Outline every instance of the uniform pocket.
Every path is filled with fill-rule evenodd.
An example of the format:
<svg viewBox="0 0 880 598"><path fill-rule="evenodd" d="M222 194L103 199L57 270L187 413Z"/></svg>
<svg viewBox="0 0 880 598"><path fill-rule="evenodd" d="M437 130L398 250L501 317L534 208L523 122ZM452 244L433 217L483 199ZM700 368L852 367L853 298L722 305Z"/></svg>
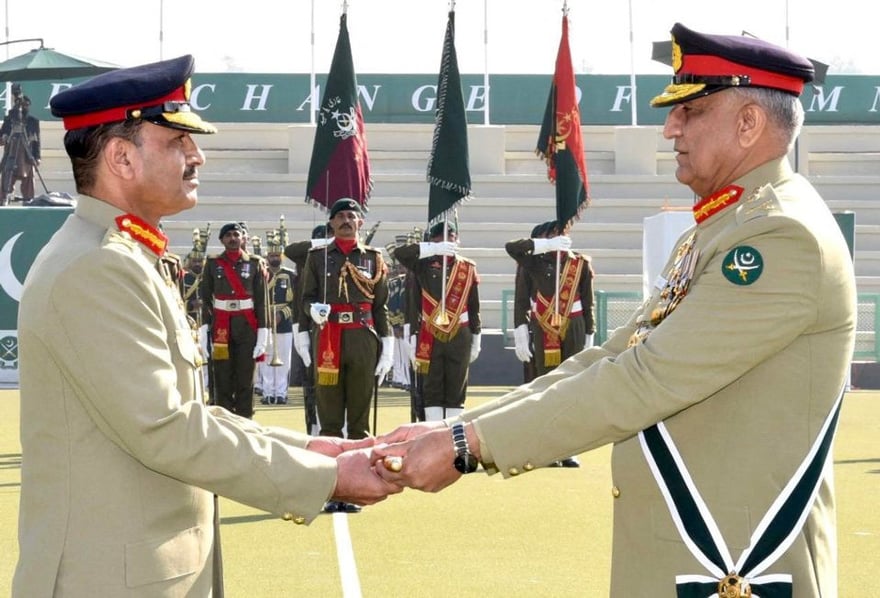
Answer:
<svg viewBox="0 0 880 598"><path fill-rule="evenodd" d="M126 586L132 588L176 578L195 573L204 566L205 558L203 552L205 539L201 528L197 526L182 531L163 539L125 545L125 564Z"/></svg>

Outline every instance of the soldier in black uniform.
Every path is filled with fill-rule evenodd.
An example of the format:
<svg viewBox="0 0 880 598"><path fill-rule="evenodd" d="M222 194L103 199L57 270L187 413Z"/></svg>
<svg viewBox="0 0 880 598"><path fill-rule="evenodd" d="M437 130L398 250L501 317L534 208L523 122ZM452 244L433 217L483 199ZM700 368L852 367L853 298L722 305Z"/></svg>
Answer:
<svg viewBox="0 0 880 598"><path fill-rule="evenodd" d="M313 228L310 240L295 242L288 245L284 248L284 255L295 264L297 275L297 285L293 307L293 340L296 357L302 363L304 370L302 382L306 431L309 435L319 435L319 428L317 416L317 403L315 387L315 373L311 357L307 347L304 355L299 343L299 313L301 309L302 285L304 277L305 265L309 251L314 248L323 247L332 241L332 228L328 225L319 225Z"/></svg>
<svg viewBox="0 0 880 598"><path fill-rule="evenodd" d="M455 254L457 231L453 223L447 224L447 241L444 241L444 222L433 225L429 233L430 241L395 248L395 257L405 267L414 273L417 286L416 295L421 302L420 322L412 331L416 339L411 339L416 348L415 367L425 378L422 389L426 420L433 421L455 416L463 410L466 395L469 366L478 356L481 346L481 324L478 286L479 278L474 261ZM446 268L444 293L444 261Z"/></svg>
<svg viewBox="0 0 880 598"><path fill-rule="evenodd" d="M347 437L355 440L369 436L370 406L377 378L383 381L390 370L393 360L393 337L388 319L387 303L388 299L387 269L380 250L362 244L357 236L363 224L363 213L359 204L352 199L342 198L331 207L329 220L334 232L334 239L326 246L313 249L309 252L303 273L302 310L299 315L299 347L305 363L309 366L309 358L315 362L317 407L321 435L343 437L343 428L347 429ZM324 509L329 512L357 512L361 509L355 505L330 501Z"/></svg>
<svg viewBox="0 0 880 598"><path fill-rule="evenodd" d="M213 374L212 396L215 403L241 416L250 418L253 414L253 385L256 359L265 359L268 336L266 305L266 266L262 258L248 254L243 244L243 226L239 223L228 223L221 228L219 237L226 250L221 254L207 258L200 287L200 293L203 301L201 338L206 338L210 328L211 354Z"/></svg>
<svg viewBox="0 0 880 598"><path fill-rule="evenodd" d="M545 223L546 238L521 239L508 242L505 247L508 254L515 260L529 281L529 286L533 294L530 298L533 306L530 316L530 326L536 374L540 376L552 370L563 361L584 349L595 331L594 302L592 283L594 275L589 257L570 251L571 241L567 230L559 232L557 222ZM576 458L569 457L555 464L567 467L580 467ZM516 353L521 360L525 356L519 349ZM557 252L561 253L557 271ZM557 302L557 277L559 298Z"/></svg>

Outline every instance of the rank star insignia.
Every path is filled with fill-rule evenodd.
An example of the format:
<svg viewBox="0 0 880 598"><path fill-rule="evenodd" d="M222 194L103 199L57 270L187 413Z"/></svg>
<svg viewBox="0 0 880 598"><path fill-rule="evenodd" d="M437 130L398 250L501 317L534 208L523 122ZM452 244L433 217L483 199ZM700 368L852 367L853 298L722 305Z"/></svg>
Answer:
<svg viewBox="0 0 880 598"><path fill-rule="evenodd" d="M737 285L744 286L754 283L760 276L763 270L764 263L761 254L754 248L747 246L740 246L733 249L727 254L722 263L722 272L726 279Z"/></svg>

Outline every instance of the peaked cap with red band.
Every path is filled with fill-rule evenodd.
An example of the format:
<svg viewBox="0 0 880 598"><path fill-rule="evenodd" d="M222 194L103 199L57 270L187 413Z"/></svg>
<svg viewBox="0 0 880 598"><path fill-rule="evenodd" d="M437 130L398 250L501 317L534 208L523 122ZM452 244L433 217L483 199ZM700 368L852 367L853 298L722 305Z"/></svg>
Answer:
<svg viewBox="0 0 880 598"><path fill-rule="evenodd" d="M77 129L130 120L142 119L160 126L178 129L194 133L216 133L216 127L202 120L190 107L190 78L194 70L194 58L190 55L185 55L177 58L134 67L109 71L59 93L50 99L51 112L54 116L62 118L65 130Z"/></svg>
<svg viewBox="0 0 880 598"><path fill-rule="evenodd" d="M676 22L672 29L672 64L675 74L671 84L666 87L662 93L651 100L651 106L664 107L686 101L732 87L756 87L777 89L799 97L806 82L813 81L815 73L813 64L806 58L793 53L783 48L759 39L743 36L715 35L695 32Z"/></svg>

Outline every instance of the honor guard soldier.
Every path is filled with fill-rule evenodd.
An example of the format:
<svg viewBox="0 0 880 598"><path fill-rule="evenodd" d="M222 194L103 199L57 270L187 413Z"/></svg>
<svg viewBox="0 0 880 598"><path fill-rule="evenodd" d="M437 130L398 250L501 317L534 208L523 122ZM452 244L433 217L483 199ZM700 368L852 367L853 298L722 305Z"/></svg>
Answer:
<svg viewBox="0 0 880 598"><path fill-rule="evenodd" d="M315 364L318 419L322 435L342 437L344 427L348 438L359 439L369 436L371 398L378 383L385 379L393 362L393 337L388 319L387 303L388 299L387 269L380 250L361 244L358 235L363 223L363 213L359 203L344 197L333 204L329 214L329 221L334 233L333 241L323 247L317 247L309 252L303 275L302 310L299 317L299 348L307 366L310 358ZM356 505L331 500L325 507L326 512L356 512L360 510Z"/></svg>
<svg viewBox="0 0 880 598"><path fill-rule="evenodd" d="M266 286L267 275L264 261L261 257L249 254L244 243L246 231L240 222L223 224L218 237L226 249L223 253L207 258L200 289L203 301L201 338L209 338L206 332L210 331L212 375L212 401L232 412L247 418L253 417L253 389L256 362L265 358L268 341Z"/></svg>
<svg viewBox="0 0 880 598"><path fill-rule="evenodd" d="M377 477L365 449L372 443L313 437L291 430L265 428L202 400L197 348L177 285L164 259L169 241L159 228L160 221L197 205L200 169L206 159L194 137L217 131L189 107L194 60L188 56L110 71L55 94L49 101L53 115L63 120L65 149L69 157L77 192L76 208L38 255L23 286L19 310L21 473L17 563L11 590L12 598L55 596L223 596L217 494L302 525L314 520L330 497L370 505L400 490Z"/></svg>
<svg viewBox="0 0 880 598"><path fill-rule="evenodd" d="M266 353L269 358L262 361L257 366L263 391L262 404L287 404L287 400L293 341L293 310L297 279L296 271L282 265L282 258L287 234L282 220L281 227L277 230L267 233L267 253L268 275L267 292L270 304L267 306L270 332L269 343Z"/></svg>
<svg viewBox="0 0 880 598"><path fill-rule="evenodd" d="M414 349L414 367L425 377L422 389L426 421L436 421L462 413L466 396L469 366L478 357L481 347L481 327L479 293L479 279L475 262L456 254L457 230L455 224L440 222L430 229L428 235L430 241L401 246L395 249L395 258L414 275L417 287L415 296L420 298L421 307L419 323L412 331L411 345Z"/></svg>
<svg viewBox="0 0 880 598"><path fill-rule="evenodd" d="M540 235L532 238L509 241L504 248L518 264L520 274L525 280L523 289L528 289L528 301L532 305L527 325L519 324L515 332L517 356L522 360L533 362L536 376L545 374L573 355L592 345L592 336L595 332L594 303L592 283L594 275L589 257L570 251L571 241L569 235L560 233L556 221L549 221L540 228ZM576 457L568 457L551 464L564 467L580 467ZM515 305L523 305L524 299L515 296ZM530 336L532 350L528 350Z"/></svg>
<svg viewBox="0 0 880 598"><path fill-rule="evenodd" d="M853 261L846 240L827 204L807 179L793 171L788 159L805 117L799 96L815 74L811 60L754 37L704 34L677 24L672 27L672 82L650 103L668 109L662 134L674 147L677 179L694 193L693 226L681 235L647 298L602 346L585 349L534 381L413 439L428 424L407 427L376 441L410 440L406 446L376 445L374 455L403 457L396 469L375 468L385 479L435 491L473 470L480 459L488 471L516 477L563 456L612 444L614 515L610 597L658 596L838 596L837 554L832 444L850 369L856 335L857 299Z"/></svg>

